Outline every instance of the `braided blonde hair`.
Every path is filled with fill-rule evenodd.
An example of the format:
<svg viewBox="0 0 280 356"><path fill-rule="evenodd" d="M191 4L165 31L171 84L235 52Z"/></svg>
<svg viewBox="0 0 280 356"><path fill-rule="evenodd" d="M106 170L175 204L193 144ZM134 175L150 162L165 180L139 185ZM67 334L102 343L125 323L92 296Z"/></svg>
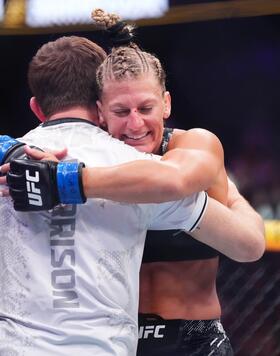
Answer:
<svg viewBox="0 0 280 356"><path fill-rule="evenodd" d="M120 17L118 15L114 14L107 13L103 10L99 8L95 9L94 9L91 14L91 17L97 26L98 27L101 29L106 29L111 27L118 23L120 21Z"/></svg>
<svg viewBox="0 0 280 356"><path fill-rule="evenodd" d="M98 68L96 76L99 93L101 96L105 81L111 80L122 80L139 77L146 74L151 73L158 79L159 83L162 87L163 91L165 91L165 81L166 75L158 58L150 53L141 50L132 40L134 27L121 21L119 17L115 14L110 14L100 9L93 10L91 16L98 28L111 32L113 43L115 40L115 44L110 53L104 61Z"/></svg>

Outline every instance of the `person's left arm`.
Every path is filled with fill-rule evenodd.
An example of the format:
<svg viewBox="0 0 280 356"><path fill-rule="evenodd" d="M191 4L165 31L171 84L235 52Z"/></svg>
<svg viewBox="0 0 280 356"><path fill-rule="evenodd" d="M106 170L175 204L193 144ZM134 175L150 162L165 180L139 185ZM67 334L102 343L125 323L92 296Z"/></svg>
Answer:
<svg viewBox="0 0 280 356"><path fill-rule="evenodd" d="M263 219L261 217L238 191L234 183L229 180L229 198L227 207L221 204L216 200L209 198L208 206L204 215L197 229L189 234L196 239L214 248L228 257L239 262L249 262L257 260L262 256L265 250L265 232Z"/></svg>

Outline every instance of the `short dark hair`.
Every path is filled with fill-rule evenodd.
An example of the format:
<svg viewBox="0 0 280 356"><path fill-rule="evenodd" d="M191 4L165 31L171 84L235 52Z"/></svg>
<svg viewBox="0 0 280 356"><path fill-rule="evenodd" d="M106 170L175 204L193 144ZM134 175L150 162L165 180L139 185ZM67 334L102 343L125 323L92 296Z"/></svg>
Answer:
<svg viewBox="0 0 280 356"><path fill-rule="evenodd" d="M83 37L75 36L65 36L53 41L49 42L43 45L37 52L29 64L28 77L28 82L32 93L36 98L45 116L48 117L55 113L78 105L79 106L89 107L95 104L97 97L97 92L96 73L97 69L106 57L105 51L95 43Z"/></svg>

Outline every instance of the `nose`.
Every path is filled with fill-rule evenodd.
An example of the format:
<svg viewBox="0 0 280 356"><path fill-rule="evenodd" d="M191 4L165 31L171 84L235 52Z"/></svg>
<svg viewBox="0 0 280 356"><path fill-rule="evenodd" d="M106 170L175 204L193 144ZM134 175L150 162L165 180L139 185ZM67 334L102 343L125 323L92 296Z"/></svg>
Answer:
<svg viewBox="0 0 280 356"><path fill-rule="evenodd" d="M136 109L131 111L127 126L131 129L135 130L141 128L143 126L144 122L144 121L140 113Z"/></svg>

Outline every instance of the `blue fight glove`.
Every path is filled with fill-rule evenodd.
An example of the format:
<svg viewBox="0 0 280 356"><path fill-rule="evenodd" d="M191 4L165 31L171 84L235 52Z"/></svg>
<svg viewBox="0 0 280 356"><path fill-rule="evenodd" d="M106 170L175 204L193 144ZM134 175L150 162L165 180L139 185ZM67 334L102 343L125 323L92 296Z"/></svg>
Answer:
<svg viewBox="0 0 280 356"><path fill-rule="evenodd" d="M26 155L24 151L24 148L25 144L14 139L9 136L5 135L0 135L0 165L2 165L5 163L9 163L12 159L17 158L24 158Z"/></svg>

